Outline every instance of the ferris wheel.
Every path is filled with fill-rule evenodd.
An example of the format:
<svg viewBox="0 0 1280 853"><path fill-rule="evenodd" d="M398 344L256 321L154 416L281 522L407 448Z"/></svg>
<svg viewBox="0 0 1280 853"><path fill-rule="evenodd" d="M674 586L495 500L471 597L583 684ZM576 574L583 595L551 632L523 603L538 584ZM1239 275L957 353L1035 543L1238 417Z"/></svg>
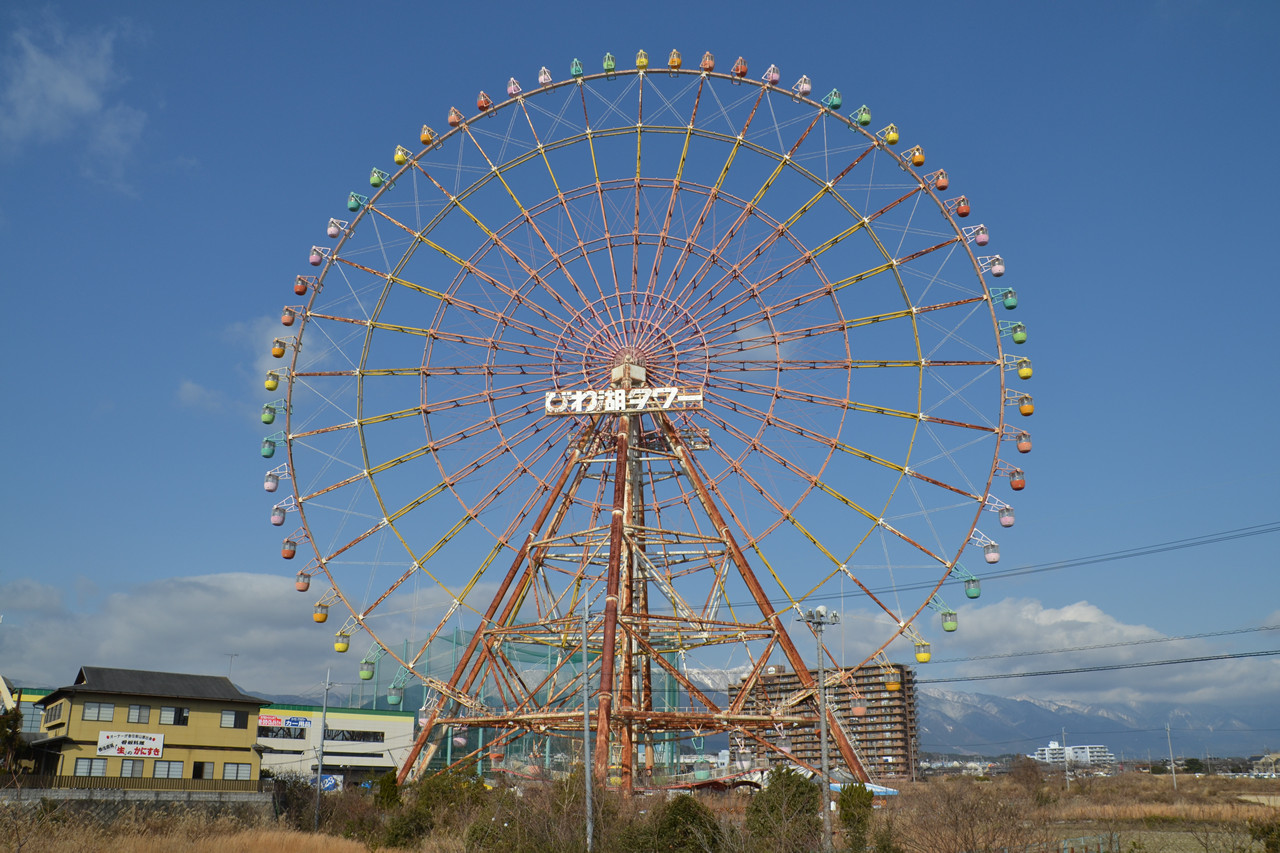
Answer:
<svg viewBox="0 0 1280 853"><path fill-rule="evenodd" d="M400 778L417 773L472 726L498 733L495 742L579 734L589 708L594 772L629 785L672 739L723 733L765 748L777 718L707 690L706 673L731 673L745 696L771 659L791 664L804 687L789 709L814 711L815 686L795 635L802 612L822 603L841 608L847 628L831 662L885 664L888 645L904 636L922 662L930 655L921 613L936 609L947 632L957 620L938 592L949 578L977 597L979 580L959 563L967 547L991 564L1000 558L995 532L1014 523L1001 491L1026 486L1014 452L1030 451L1030 435L1006 415L1031 415L1030 360L1004 351L1027 340L1024 325L1006 320L1018 297L990 282L1006 270L983 224L968 225L972 205L892 122L876 129L867 106L847 110L836 88L819 98L808 76L787 88L776 65L756 79L743 58L724 71L709 53L688 69L674 50L663 68L641 51L629 69L608 54L598 74L574 60L564 81L542 68L531 87L509 79L504 101L479 92L474 113L451 107L363 180L308 255L315 274L298 276L272 351L281 365L267 374L263 422L284 425L262 442L263 457L286 456L266 477L274 524L289 530L281 556L301 561L297 589L322 581L313 619L344 610L334 649L369 646L361 669L384 657L400 667L392 691L420 681L425 689L421 734ZM868 776L835 717L833 733L846 765Z"/></svg>

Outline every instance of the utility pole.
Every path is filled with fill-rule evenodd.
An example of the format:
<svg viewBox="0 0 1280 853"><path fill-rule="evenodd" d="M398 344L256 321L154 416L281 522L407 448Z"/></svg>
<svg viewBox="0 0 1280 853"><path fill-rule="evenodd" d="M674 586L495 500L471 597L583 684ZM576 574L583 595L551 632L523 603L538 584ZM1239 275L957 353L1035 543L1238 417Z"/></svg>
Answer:
<svg viewBox="0 0 1280 853"><path fill-rule="evenodd" d="M1176 774L1176 770L1171 742L1170 724L1166 721L1166 730L1167 742L1169 751L1170 769L1172 776L1174 792L1176 792L1177 788Z"/></svg>
<svg viewBox="0 0 1280 853"><path fill-rule="evenodd" d="M324 742L327 725L327 700L331 683L330 679L331 668L326 670L326 680L324 686L324 694L317 754L317 762L315 783L316 791L313 827L314 831L318 831L320 818L321 793L322 787L321 783L324 757Z"/></svg>
<svg viewBox="0 0 1280 853"><path fill-rule="evenodd" d="M823 834L823 853L832 853L833 847L830 807L830 791L831 783L827 737L826 691L822 636L824 628L828 625L838 624L840 620L839 614L833 611L829 612L823 605L806 612L801 618L814 629L817 643L818 672L817 695L820 729L821 799Z"/></svg>
<svg viewBox="0 0 1280 853"><path fill-rule="evenodd" d="M224 655L229 657L228 674L228 678L230 678L232 673L232 665L235 657L239 656L239 653L224 653Z"/></svg>
<svg viewBox="0 0 1280 853"><path fill-rule="evenodd" d="M1070 787L1069 762L1065 728L1062 729L1062 745L1064 757L1064 777L1066 781L1066 790L1069 791Z"/></svg>

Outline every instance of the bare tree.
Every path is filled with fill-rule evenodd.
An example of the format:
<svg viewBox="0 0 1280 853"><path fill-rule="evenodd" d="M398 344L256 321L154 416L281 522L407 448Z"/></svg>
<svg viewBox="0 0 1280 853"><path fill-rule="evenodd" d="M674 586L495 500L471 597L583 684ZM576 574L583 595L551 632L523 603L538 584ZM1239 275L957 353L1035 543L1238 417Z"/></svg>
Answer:
<svg viewBox="0 0 1280 853"><path fill-rule="evenodd" d="M931 783L917 794L903 811L897 839L899 846L908 853L987 853L991 851L1022 851L1031 849L1050 840L1047 830L1038 823L1029 800L1016 796L1008 788L1001 790L989 784L963 778Z"/></svg>

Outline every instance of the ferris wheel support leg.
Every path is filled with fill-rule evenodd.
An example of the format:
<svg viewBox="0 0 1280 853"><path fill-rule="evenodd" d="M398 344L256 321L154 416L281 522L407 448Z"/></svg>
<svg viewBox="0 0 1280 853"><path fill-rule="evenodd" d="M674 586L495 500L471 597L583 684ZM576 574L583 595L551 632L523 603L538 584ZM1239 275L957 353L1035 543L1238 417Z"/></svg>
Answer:
<svg viewBox="0 0 1280 853"><path fill-rule="evenodd" d="M814 690L815 682L808 668L765 593L708 490L702 477L678 432L664 413L659 413L657 417L663 430L706 513L727 545L731 558L765 618L770 624L777 642L805 688ZM834 715L829 708L827 717L842 757L853 776L864 782L869 782L870 778L847 738L842 727L834 723Z"/></svg>
<svg viewBox="0 0 1280 853"><path fill-rule="evenodd" d="M449 683L453 687L457 687L468 667L485 633L485 628L492 620L530 551L531 547L564 489L572 471L581 467L577 464L584 448L593 440L599 424L598 420L589 428L584 430L574 451L564 463L556 482L516 556L510 568L493 597L480 624L459 659ZM443 708L443 703L437 703L423 726L397 775L397 785L419 774L419 757L423 766L429 763L434 753L435 741L424 757L422 754ZM469 691L480 668L475 666L460 688L464 692ZM456 713L458 703L453 701L450 714Z"/></svg>
<svg viewBox="0 0 1280 853"><path fill-rule="evenodd" d="M625 414L618 417L617 452L614 477L614 501L610 526L610 538L604 621L602 629L602 643L600 685L597 697L597 718L593 773L597 779L607 780L609 764L617 623L620 577L623 564L624 532L630 471L629 458L630 416ZM624 749L621 759L625 788L630 776L631 758Z"/></svg>

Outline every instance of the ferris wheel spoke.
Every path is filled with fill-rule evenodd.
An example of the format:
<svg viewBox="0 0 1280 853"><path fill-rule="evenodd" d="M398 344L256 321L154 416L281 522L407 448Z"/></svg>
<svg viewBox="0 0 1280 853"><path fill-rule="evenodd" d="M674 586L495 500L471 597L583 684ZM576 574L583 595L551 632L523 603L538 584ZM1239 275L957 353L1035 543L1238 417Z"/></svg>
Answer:
<svg viewBox="0 0 1280 853"><path fill-rule="evenodd" d="M474 438L490 429L499 429L506 424L516 422L542 409L535 410L533 404L529 403L508 409L501 413L488 416L438 438L432 438L430 445L435 452L447 449L466 440Z"/></svg>
<svg viewBox="0 0 1280 853"><path fill-rule="evenodd" d="M695 304L709 305L722 290L738 279L755 261L764 255L784 235L789 236L789 229L797 223L803 215L830 193L834 193L834 185L851 169L852 164L833 181L821 185L818 191L784 221L774 223L773 229L752 249L746 253L745 261L735 262L708 291ZM804 255L782 270L775 273L755 286L762 291L771 282L779 281L792 271L807 263L828 246L823 246ZM866 225L870 221L864 219L838 238L829 241L830 245ZM736 299L759 298L754 288L750 296L741 296L729 301L731 306ZM697 308L692 306L691 311L697 313ZM754 210L754 203L750 209Z"/></svg>
<svg viewBox="0 0 1280 853"><path fill-rule="evenodd" d="M529 300L505 283L428 238L423 233L415 232L382 212L377 212L412 234L415 239L433 249L464 271L480 279L493 288L558 328L563 329L568 320L555 316L538 304ZM337 258L343 263L451 305L456 304L463 308L499 323L505 323L503 314L461 300L456 294L445 295L433 289L414 283L393 272L384 272L357 264L344 258ZM503 241L472 216L477 226L484 231L499 248L509 255L513 254ZM517 258L531 276L564 307L568 307L561 297ZM532 334L538 335L537 328L529 324L521 323L522 328ZM543 329L541 334L545 336L547 332Z"/></svg>
<svg viewBox="0 0 1280 853"><path fill-rule="evenodd" d="M459 204L459 209L478 227L486 234L493 243L507 258L516 263L529 278L533 282L571 316L574 308L539 272L529 265L523 254L514 250L504 238L503 234L512 230L518 222L522 222L538 236L546 251L550 253L558 271L565 276L571 288L581 301L585 295L557 252L539 229L536 220L518 199L504 175L504 168L494 165L482 147L476 142L477 149L488 163L491 172L503 186L511 200L520 211L520 215L505 227L495 231L484 224L479 218L463 205ZM474 140L469 126L464 126L468 134ZM512 297L523 306L524 301L518 297ZM511 164L506 164L505 168L510 168Z"/></svg>
<svg viewBox="0 0 1280 853"><path fill-rule="evenodd" d="M381 275L389 280L406 288L430 297L442 303L482 317L500 326L510 326L533 337L552 340L559 334L505 316L502 312L482 307L452 295L447 295L390 274L383 274L372 271L376 275ZM311 318L351 324L368 328L381 329L430 338L437 333L431 330L404 325L386 323L369 319L362 319L316 312L311 314ZM546 315L546 319L553 320L563 330L565 321Z"/></svg>
<svg viewBox="0 0 1280 853"><path fill-rule="evenodd" d="M765 423L828 448L834 449L892 471L900 475L910 477L958 494L970 499L980 501L980 496L964 489L933 478L841 441L836 438L792 422L776 413L765 412L738 401L725 400L725 407L746 415L761 423ZM750 443L750 437L723 419L716 417L721 426L737 436L746 443ZM875 520L866 510L855 508L870 519ZM805 479L811 480L812 476L804 474ZM815 480L815 484L822 488L822 484ZM789 463L780 461L786 468Z"/></svg>
<svg viewBox="0 0 1280 853"><path fill-rule="evenodd" d="M545 147L538 134L526 100L522 100L521 104L542 161L556 191L556 204L563 213L575 239L577 252L582 256L590 277L601 300L605 300L606 292L595 270L584 244L583 238L572 212L572 208L567 199L564 190L556 176ZM589 304L591 300L579 291L582 304ZM570 104L567 99L564 106ZM584 133L582 139L587 138Z"/></svg>
<svg viewBox="0 0 1280 853"><path fill-rule="evenodd" d="M413 372L431 376L480 376L491 377L507 375L516 375L525 376L544 373L547 368L546 362L487 362L483 363L433 364L420 368L412 368Z"/></svg>
<svg viewBox="0 0 1280 853"><path fill-rule="evenodd" d="M554 387L549 377L540 377L535 380L514 385L498 386L489 385L472 393L456 396L452 396L433 402L425 402L417 408L408 412L416 414L428 414L478 405L488 407L490 404L515 398L526 398L532 395L540 395ZM436 370L423 370L426 377L436 376Z"/></svg>
<svg viewBox="0 0 1280 853"><path fill-rule="evenodd" d="M607 306L611 296L620 301L615 303L620 316L622 311L620 302L621 288L613 250L613 238L609 226L608 206L605 199L603 186L599 168L599 162L587 104L585 87L580 85L579 89L584 125L587 129L586 140L592 162L595 196L599 205L599 226L602 230L604 243L609 249L607 253L613 285L612 293L605 292L603 303Z"/></svg>
<svg viewBox="0 0 1280 853"><path fill-rule="evenodd" d="M671 190L659 234L658 246L655 252L652 266L645 290L650 293L656 292L657 283L668 241L693 137L698 115L698 110L706 78L699 77L693 102L688 118L684 123L683 138L680 155L671 185ZM655 326L661 321L656 313L658 306L655 302L645 305L646 310L642 313L640 319ZM664 98L664 102L673 115L678 114L674 104Z"/></svg>
<svg viewBox="0 0 1280 853"><path fill-rule="evenodd" d="M736 316L721 325L706 325L705 334L709 351L741 352L762 346L771 347L813 336L831 333L893 320L913 320L920 315L971 304L977 306L987 300L984 296L977 296L951 302L913 307L848 319L838 318L836 322L810 328L790 329L783 333L745 338L737 334L743 329L748 329L763 323L775 323L789 312L829 295L824 289L819 288L775 306L764 307L748 314ZM927 363L955 365L994 364L989 360L966 362L952 360ZM721 338L730 337L731 345L717 344Z"/></svg>
<svg viewBox="0 0 1280 853"><path fill-rule="evenodd" d="M945 328L933 318L927 317L923 320L941 335L930 351L931 355L939 350L948 343L953 343L978 354L987 355L984 351L965 340L956 334L955 328ZM960 322L961 324L973 318L978 316L978 312L987 299L983 296L957 303L957 305L971 304L970 312ZM990 363L996 363L993 358Z"/></svg>
<svg viewBox="0 0 1280 853"><path fill-rule="evenodd" d="M829 298L833 289L839 289L849 284L866 279L892 268L899 267L924 255L950 245L951 241L875 267L832 285L823 280L822 286L809 292L761 309L745 317L734 317L733 324L741 324L755 318L764 319L766 315L776 317L821 298ZM766 296L769 288L785 279L787 275L808 263L811 255L807 254L740 293L721 305L714 305L715 293L708 291L691 310L695 313L705 305L704 315L732 316L732 312L753 300L759 301ZM985 301L985 296L976 296L970 298L875 315L843 322L845 328L909 316L918 313ZM717 285L731 283L741 271L736 265ZM825 247L810 253L813 257L834 244L834 238ZM713 332L720 328L712 325L708 331Z"/></svg>
<svg viewBox="0 0 1280 853"><path fill-rule="evenodd" d="M807 471L788 458L767 448L764 444L755 443L759 452L779 466L793 473L803 480L834 498L842 504L858 513L874 524L881 522L880 516L872 512L840 492L813 473ZM779 506L778 508L783 518L793 526L836 566L842 562L820 541L815 534L799 521L791 511ZM745 442L749 442L751 438L724 419L717 419L721 428L737 436ZM764 489L750 474L740 468L735 473L741 476L758 489ZM919 548L923 547L903 535L904 539Z"/></svg>
<svg viewBox="0 0 1280 853"><path fill-rule="evenodd" d="M985 419L985 417L964 394L985 377L985 372L964 374L970 377L968 381L960 385L952 385L943 375L941 371L931 371L927 372L930 378L946 391L945 395L932 401L930 411L940 410L944 405L952 400L956 400L977 419ZM988 426L994 427L989 422Z"/></svg>
<svg viewBox="0 0 1280 853"><path fill-rule="evenodd" d="M420 409L414 408L385 413L357 418L349 422L338 424L291 433L291 438L300 439L332 432L350 429L358 429L368 425L420 415Z"/></svg>
<svg viewBox="0 0 1280 853"><path fill-rule="evenodd" d="M703 392L713 397L723 406L736 411L739 404L732 398L724 394L722 390L730 390L743 394L749 394L772 400L784 400L824 406L834 410L859 412L889 416L914 421L924 421L943 423L991 432L991 427L934 418L918 413L882 406L877 406L846 399L772 386L741 380L725 380L720 383L719 389Z"/></svg>
<svg viewBox="0 0 1280 853"><path fill-rule="evenodd" d="M470 125L463 126L479 151L506 191L511 200L520 212L520 219L532 230L551 257L556 267L570 285L580 304L584 304L589 301L558 251L553 246L539 227L536 219L520 200L504 175L504 170L495 164L471 132ZM524 271L545 290L550 294L553 299L572 315L573 309L554 288L550 288L540 273L535 271L521 258L514 253L498 235L493 235L493 239L498 242L505 252L516 260Z"/></svg>
<svg viewBox="0 0 1280 853"><path fill-rule="evenodd" d="M703 229L713 209L718 195L728 175L730 168L742 147L743 142L766 91L761 87L757 93L755 101L745 120L732 139L729 151L716 179L709 192L693 228L687 238L684 247L665 282L659 297L668 304L683 301L674 295L685 265L692 253L693 246L698 244ZM711 94L725 120L734 126L713 88Z"/></svg>
<svg viewBox="0 0 1280 853"><path fill-rule="evenodd" d="M773 185L790 161L790 157L797 150L811 130L821 118L821 114L816 114L784 157L779 158L773 169L725 232L711 251L710 255L690 277L683 290L676 298L676 302L684 302L688 300L691 293L696 290L712 266L711 258L716 258L723 254Z"/></svg>

